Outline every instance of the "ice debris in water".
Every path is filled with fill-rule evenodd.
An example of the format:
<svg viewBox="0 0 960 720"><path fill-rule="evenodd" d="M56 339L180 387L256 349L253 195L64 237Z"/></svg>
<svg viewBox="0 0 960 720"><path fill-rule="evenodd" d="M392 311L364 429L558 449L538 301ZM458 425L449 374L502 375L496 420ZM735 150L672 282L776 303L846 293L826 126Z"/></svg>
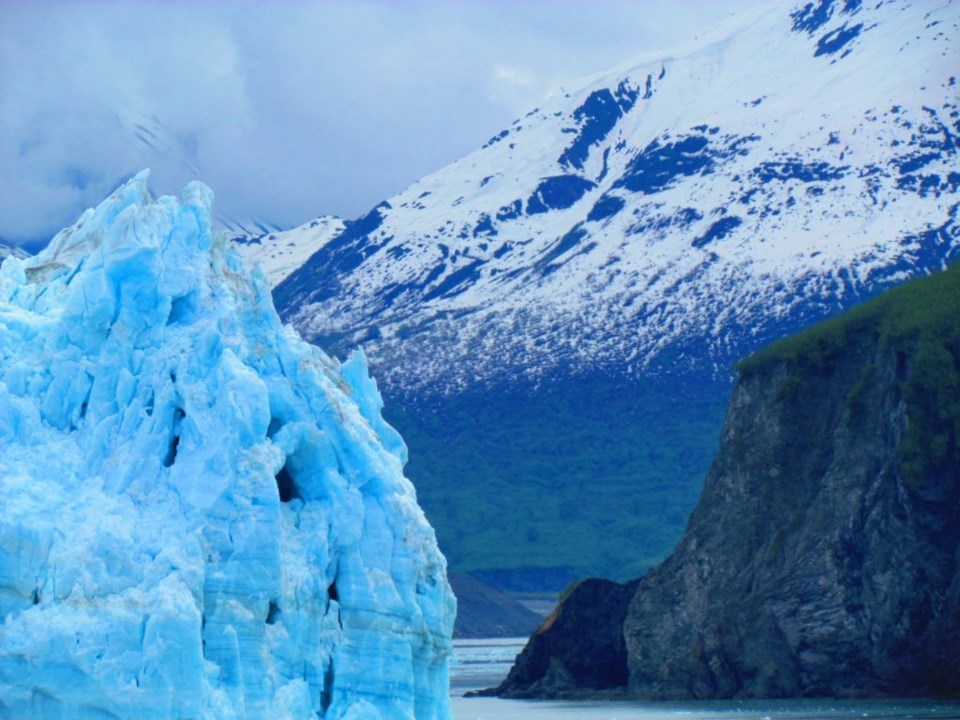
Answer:
<svg viewBox="0 0 960 720"><path fill-rule="evenodd" d="M191 182L180 197L149 198L144 171L84 215L35 258L3 260L0 276L0 718L258 718L449 718L448 665L455 605L435 538L402 471L406 450L401 438L380 416L382 401L361 354L341 365L279 323L264 276L246 271L239 256L210 232L211 190Z"/></svg>

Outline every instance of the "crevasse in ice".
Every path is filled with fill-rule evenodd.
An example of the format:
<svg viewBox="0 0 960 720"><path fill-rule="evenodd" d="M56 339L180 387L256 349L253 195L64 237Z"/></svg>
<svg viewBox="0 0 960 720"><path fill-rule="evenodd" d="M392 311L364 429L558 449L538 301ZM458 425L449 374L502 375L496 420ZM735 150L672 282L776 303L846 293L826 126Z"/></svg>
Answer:
<svg viewBox="0 0 960 720"><path fill-rule="evenodd" d="M264 276L246 271L240 257L210 233L211 191L199 182L188 185L179 198L150 199L142 172L57 237L34 259L7 258L0 269L0 718L216 718L448 718L448 660L455 607L435 538L402 471L406 450L400 436L380 418L381 399L360 354L340 365L278 322Z"/></svg>

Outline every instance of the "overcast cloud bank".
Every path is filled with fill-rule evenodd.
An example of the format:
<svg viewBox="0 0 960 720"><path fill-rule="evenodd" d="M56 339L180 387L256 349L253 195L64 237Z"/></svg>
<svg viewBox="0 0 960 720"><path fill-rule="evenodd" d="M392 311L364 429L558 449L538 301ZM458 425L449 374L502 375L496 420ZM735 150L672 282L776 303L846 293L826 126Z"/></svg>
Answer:
<svg viewBox="0 0 960 720"><path fill-rule="evenodd" d="M352 218L425 175L466 154L563 85L618 64L636 53L680 43L733 11L769 0L666 0L583 2L552 0L454 2L433 0L400 3L383 0L254 3L90 0L62 1L8 0L0 5L0 238L18 243L46 238L104 196L122 178L150 166L154 191L166 194L198 175L217 190L219 210L235 218L256 219L288 228L324 213Z"/></svg>

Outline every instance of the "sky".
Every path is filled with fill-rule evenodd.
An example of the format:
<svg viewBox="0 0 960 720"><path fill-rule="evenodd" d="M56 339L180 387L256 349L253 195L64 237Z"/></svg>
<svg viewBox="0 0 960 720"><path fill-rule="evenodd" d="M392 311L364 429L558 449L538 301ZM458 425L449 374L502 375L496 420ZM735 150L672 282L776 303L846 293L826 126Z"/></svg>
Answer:
<svg viewBox="0 0 960 720"><path fill-rule="evenodd" d="M575 89L585 78L621 64L636 54L682 45L734 12L768 4L767 0L194 0L1 0L0 5L0 240L15 243L44 241L102 199L122 179L149 166L154 194L176 193L191 179L200 178L214 189L218 213L290 228L327 213L353 219L427 174L461 158L560 88Z"/></svg>

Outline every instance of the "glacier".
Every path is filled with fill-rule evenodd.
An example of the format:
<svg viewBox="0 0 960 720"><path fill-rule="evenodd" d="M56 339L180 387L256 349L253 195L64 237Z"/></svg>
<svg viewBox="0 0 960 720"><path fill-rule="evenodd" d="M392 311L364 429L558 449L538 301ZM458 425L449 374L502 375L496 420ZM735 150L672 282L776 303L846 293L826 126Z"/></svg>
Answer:
<svg viewBox="0 0 960 720"><path fill-rule="evenodd" d="M434 534L403 471L407 451L402 439L381 417L382 400L361 353L339 364L279 321L264 274L248 271L239 253L211 231L212 192L198 181L188 184L179 198L149 196L146 171L138 174L30 259L7 257L0 271L0 719L343 718L449 719L448 670L455 603Z"/></svg>

